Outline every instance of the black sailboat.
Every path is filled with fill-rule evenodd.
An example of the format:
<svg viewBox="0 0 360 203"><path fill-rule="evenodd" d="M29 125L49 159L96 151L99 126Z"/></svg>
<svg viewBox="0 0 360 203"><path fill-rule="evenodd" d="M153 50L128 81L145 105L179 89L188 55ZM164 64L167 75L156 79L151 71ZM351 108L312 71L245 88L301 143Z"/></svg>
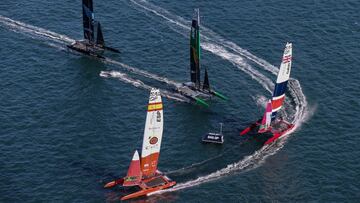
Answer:
<svg viewBox="0 0 360 203"><path fill-rule="evenodd" d="M199 9L195 9L195 13L192 21L190 35L190 82L183 83L183 86L177 87L177 91L183 95L192 99L202 104L207 105L203 99L207 99L213 97L211 96L216 96L222 99L226 100L226 97L210 88L208 73L207 69L205 67L205 72L203 84L201 84L200 78L201 74L200 61L200 55L201 50L200 45L200 22Z"/></svg>
<svg viewBox="0 0 360 203"><path fill-rule="evenodd" d="M102 55L105 49L116 53L120 53L120 51L116 49L106 46L102 31L100 22L95 21L94 17L93 4L93 0L82 0L83 25L84 39L76 41L70 45L66 45L71 49L80 52L84 54L94 56L100 58L104 58Z"/></svg>

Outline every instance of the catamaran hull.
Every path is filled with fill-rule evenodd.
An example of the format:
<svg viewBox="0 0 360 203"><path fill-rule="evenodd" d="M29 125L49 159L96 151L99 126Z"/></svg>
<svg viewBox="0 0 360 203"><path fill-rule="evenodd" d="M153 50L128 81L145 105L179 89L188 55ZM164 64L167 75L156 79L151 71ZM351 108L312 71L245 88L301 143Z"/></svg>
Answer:
<svg viewBox="0 0 360 203"><path fill-rule="evenodd" d="M89 51L85 49L80 48L73 45L67 45L68 48L81 53L86 55L96 57L101 59L105 59L106 58L101 55L91 51Z"/></svg>
<svg viewBox="0 0 360 203"><path fill-rule="evenodd" d="M293 124L289 124L288 128L287 129L277 133L273 133L273 137L272 137L265 142L264 145L266 145L270 144L278 139L282 136L286 134L294 128L294 125Z"/></svg>
<svg viewBox="0 0 360 203"><path fill-rule="evenodd" d="M117 185L122 185L124 182L124 178L120 178L120 179L115 180L108 183L103 187L105 188L111 188Z"/></svg>
<svg viewBox="0 0 360 203"><path fill-rule="evenodd" d="M267 139L264 143L264 145L266 145L270 144L278 139L282 136L286 134L293 129L295 125L290 123L288 123L285 121L280 121L280 122L285 124L286 126L286 128L279 131L273 130L273 129L269 131L272 135L271 137ZM251 124L250 126L246 128L242 131L240 132L240 136L243 136L250 132L251 132L256 129L260 126L260 120L255 123Z"/></svg>
<svg viewBox="0 0 360 203"><path fill-rule="evenodd" d="M126 200L135 198L143 196L146 196L147 194L172 187L176 184L176 182L171 180L166 176L162 175L163 176L158 176L151 178L142 180L138 186L142 189L141 190L137 192L124 196L119 199L123 200ZM106 188L110 188L114 187L118 185L123 185L124 181L124 178L120 178L120 179L115 180L108 183L103 187ZM146 184L154 180L155 178L159 179L159 178L164 181L164 184L155 186L153 187L148 187Z"/></svg>
<svg viewBox="0 0 360 203"><path fill-rule="evenodd" d="M166 184L158 186L157 186L150 188L141 188L143 189L139 191L122 197L119 199L124 200L126 200L140 197L148 195L150 193L151 193L162 190L172 187L177 183L175 181L171 181L169 180ZM145 182L149 180L145 180L139 185L144 185L144 181ZM164 176L163 176L164 178L166 177Z"/></svg>

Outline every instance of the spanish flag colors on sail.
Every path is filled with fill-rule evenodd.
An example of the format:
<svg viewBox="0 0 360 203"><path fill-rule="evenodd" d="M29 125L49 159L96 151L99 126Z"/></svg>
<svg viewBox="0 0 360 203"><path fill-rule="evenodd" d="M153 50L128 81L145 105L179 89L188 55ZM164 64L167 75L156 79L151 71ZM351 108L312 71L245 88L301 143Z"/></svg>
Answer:
<svg viewBox="0 0 360 203"><path fill-rule="evenodd" d="M276 82L275 87L273 94L272 101L272 120L274 120L277 113L281 108L283 104L283 102L285 98L285 93L287 86L288 81L290 76L292 59L292 45L291 43L287 43L283 54L282 63L281 63Z"/></svg>
<svg viewBox="0 0 360 203"><path fill-rule="evenodd" d="M162 138L163 130L163 106L159 89L152 89L150 93L149 104L148 102L146 122L144 132L143 142L141 156L141 169L143 177L149 177L155 175L157 168Z"/></svg>

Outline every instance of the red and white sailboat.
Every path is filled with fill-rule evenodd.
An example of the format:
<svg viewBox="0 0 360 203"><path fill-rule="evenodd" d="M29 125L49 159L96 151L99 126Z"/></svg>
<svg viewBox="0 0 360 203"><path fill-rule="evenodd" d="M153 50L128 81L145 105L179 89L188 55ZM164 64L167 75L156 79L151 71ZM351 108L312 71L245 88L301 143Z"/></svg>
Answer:
<svg viewBox="0 0 360 203"><path fill-rule="evenodd" d="M174 186L176 183L160 172L157 168L163 132L163 106L159 89L152 89L150 95L149 102L147 110L147 114L142 146L141 157L139 155L137 149L134 154L127 173L127 176L107 183L104 187L109 188L119 185L126 187L135 187L139 189L139 191L133 193L122 197L121 200L125 200L146 195L149 193L168 188Z"/></svg>
<svg viewBox="0 0 360 203"><path fill-rule="evenodd" d="M240 131L240 135L242 136L253 130L258 129L257 134L270 134L270 137L266 136L266 140L264 144L265 145L269 144L276 140L280 137L285 134L292 129L295 125L286 121L281 118L276 117L277 113L281 108L283 106L283 102L285 98L285 94L287 86L288 81L290 76L292 59L292 44L287 42L284 52L279 72L277 77L276 84L274 90L272 99L267 103L266 110L263 118L252 124L241 132Z"/></svg>

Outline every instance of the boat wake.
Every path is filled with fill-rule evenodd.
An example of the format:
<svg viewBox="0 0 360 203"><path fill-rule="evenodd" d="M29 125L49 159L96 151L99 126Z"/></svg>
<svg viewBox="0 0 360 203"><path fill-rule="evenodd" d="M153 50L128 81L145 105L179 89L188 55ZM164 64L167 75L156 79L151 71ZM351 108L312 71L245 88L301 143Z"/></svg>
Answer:
<svg viewBox="0 0 360 203"><path fill-rule="evenodd" d="M256 81L261 85L270 93L274 87L272 80L260 72L265 70L275 75L278 73L278 68L266 61L254 55L248 51L240 47L233 42L225 39L216 33L202 25L202 48L218 56L231 63L238 69L249 75L252 79ZM166 190L154 192L148 195L175 191L199 185L235 173L243 172L260 166L267 158L283 148L286 141L289 136L283 136L277 142L267 145L256 151L251 155L245 157L239 161L207 175L199 177L193 180L178 184L172 188ZM293 78L290 78L288 87L290 96L286 100L285 104L290 112L282 112L287 120L295 124L294 128L285 135L288 135L299 129L303 123L309 119L311 115L307 102L306 97L303 92L299 81ZM165 9L155 5L145 0L129 0L135 8L143 12L152 14L165 20L163 23L167 24L171 29L185 37L188 37L189 28L190 22L177 15L171 13ZM254 97L254 99L259 105L263 105L267 99L263 96ZM247 62L252 61L256 66L256 68Z"/></svg>
<svg viewBox="0 0 360 203"><path fill-rule="evenodd" d="M75 42L75 40L65 35L53 32L49 30L31 25L18 21L5 17L0 15L0 25L6 28L17 33L23 34L34 39L45 39L47 44L51 47L53 47L64 51L68 50L65 45ZM113 60L109 58L106 58L102 60L105 63L112 64L125 70L132 73L152 79L174 86L179 86L180 83L171 80L136 68L120 62ZM130 76L124 73L117 71L102 71L100 74L101 77L111 77L116 78L125 83L130 84L138 88L149 90L154 87L145 84L140 80L131 78ZM185 102L191 102L187 98L179 94L170 92L166 90L162 90L162 95L168 98L176 101Z"/></svg>
<svg viewBox="0 0 360 203"><path fill-rule="evenodd" d="M153 87L148 85L141 81L137 79L134 79L128 76L127 74L119 72L120 71L101 71L100 74L101 77L108 78L116 78L124 82L132 85L139 88L145 89L150 91ZM190 100L180 94L167 91L168 90L161 89L161 95L167 98L178 101L183 102L190 102Z"/></svg>
<svg viewBox="0 0 360 203"><path fill-rule="evenodd" d="M119 66L125 70L129 72L152 79L165 83L169 85L176 86L174 87L181 85L181 83L174 81L164 77L153 74L143 70L139 69L136 68L120 62L118 61L113 60L109 58L105 58L105 60L103 60L107 63L112 64Z"/></svg>
<svg viewBox="0 0 360 203"><path fill-rule="evenodd" d="M59 34L39 27L34 26L18 21L5 17L0 15L0 23L13 31L21 33L30 35L31 37L35 37L46 38L59 43L64 44L69 44L75 42L75 40L68 37L69 36Z"/></svg>

